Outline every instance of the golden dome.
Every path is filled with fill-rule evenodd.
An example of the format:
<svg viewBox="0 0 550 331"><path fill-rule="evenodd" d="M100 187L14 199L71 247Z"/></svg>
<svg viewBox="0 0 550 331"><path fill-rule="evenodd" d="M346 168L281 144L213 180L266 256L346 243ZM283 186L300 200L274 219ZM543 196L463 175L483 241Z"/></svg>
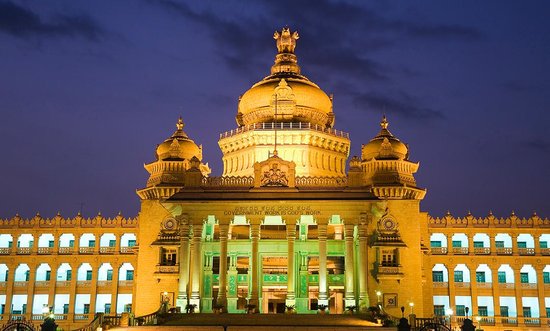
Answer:
<svg viewBox="0 0 550 331"><path fill-rule="evenodd" d="M388 159L408 160L408 149L406 145L397 138L393 136L387 128L389 124L385 116L384 115L381 124L381 132L368 143L362 146L362 158L365 162L374 158L379 160Z"/></svg>
<svg viewBox="0 0 550 331"><path fill-rule="evenodd" d="M202 161L202 147L195 144L193 140L191 140L183 130L184 124L180 116L176 125L177 129L170 138L167 139L157 147L156 152L157 158L158 160L179 159L185 159L190 160L195 157Z"/></svg>
<svg viewBox="0 0 550 331"><path fill-rule="evenodd" d="M271 69L271 74L253 86L241 96L238 107L237 122L240 126L258 123L275 122L306 122L319 125L323 127L332 127L334 123L334 118L332 110L332 99L314 83L300 73L300 68L297 63L297 59L294 50L298 36L297 31L291 34L289 28L284 28L281 33L275 32L274 37L277 41L278 54L276 55L275 62Z"/></svg>

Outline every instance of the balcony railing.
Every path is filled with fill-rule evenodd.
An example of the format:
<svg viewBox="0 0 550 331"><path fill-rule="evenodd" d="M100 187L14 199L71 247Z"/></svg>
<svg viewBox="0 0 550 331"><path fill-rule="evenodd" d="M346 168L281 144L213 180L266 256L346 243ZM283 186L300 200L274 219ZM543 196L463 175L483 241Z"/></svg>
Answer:
<svg viewBox="0 0 550 331"><path fill-rule="evenodd" d="M454 283L456 288L470 288L470 282L456 282Z"/></svg>
<svg viewBox="0 0 550 331"><path fill-rule="evenodd" d="M550 248L541 248L540 250L542 255L550 255Z"/></svg>
<svg viewBox="0 0 550 331"><path fill-rule="evenodd" d="M511 247L497 247L496 250L497 255L512 255L513 253L513 251Z"/></svg>
<svg viewBox="0 0 550 331"><path fill-rule="evenodd" d="M11 248L7 247L3 247L1 248L0 249L0 255L9 255L11 252Z"/></svg>
<svg viewBox="0 0 550 331"><path fill-rule="evenodd" d="M56 287L69 287L71 282L72 281L57 281L56 283Z"/></svg>
<svg viewBox="0 0 550 331"><path fill-rule="evenodd" d="M436 288L448 288L448 282L433 282L433 287Z"/></svg>
<svg viewBox="0 0 550 331"><path fill-rule="evenodd" d="M157 273L178 273L179 271L179 265L177 264L175 265L157 265Z"/></svg>
<svg viewBox="0 0 550 331"><path fill-rule="evenodd" d="M116 247L100 247L100 253L103 254L114 254L116 250Z"/></svg>
<svg viewBox="0 0 550 331"><path fill-rule="evenodd" d="M72 254L74 249L73 247L59 247L58 250L58 254L64 254L62 255L68 254Z"/></svg>
<svg viewBox="0 0 550 331"><path fill-rule="evenodd" d="M513 283L499 283L499 288L502 289L513 289L515 288L515 284Z"/></svg>
<svg viewBox="0 0 550 331"><path fill-rule="evenodd" d="M349 138L349 133L321 126L314 124L302 122L296 123L257 123L246 126L240 127L240 128L225 132L220 134L220 139L226 138L243 132L257 130L272 130L276 129L283 130L304 130L309 129L330 134L334 136Z"/></svg>
<svg viewBox="0 0 550 331"><path fill-rule="evenodd" d="M110 287L112 285L112 281L108 280L101 280L103 281L98 281L97 284L98 287Z"/></svg>
<svg viewBox="0 0 550 331"><path fill-rule="evenodd" d="M453 247L452 249L452 253L456 255L464 255L468 254L468 247Z"/></svg>
<svg viewBox="0 0 550 331"><path fill-rule="evenodd" d="M17 250L17 254L31 254L31 248L29 247L18 247Z"/></svg>
<svg viewBox="0 0 550 331"><path fill-rule="evenodd" d="M94 252L95 247L79 247L79 253L82 254L93 254Z"/></svg>
<svg viewBox="0 0 550 331"><path fill-rule="evenodd" d="M519 255L535 255L535 251L534 248L518 248L518 251Z"/></svg>
<svg viewBox="0 0 550 331"><path fill-rule="evenodd" d="M378 274L402 274L402 267L398 266L378 266Z"/></svg>
<svg viewBox="0 0 550 331"><path fill-rule="evenodd" d="M135 251L133 251L133 247L120 247L120 253L123 254L131 254Z"/></svg>
<svg viewBox="0 0 550 331"><path fill-rule="evenodd" d="M41 288L48 287L49 287L50 283L50 281L36 281L35 283L35 287Z"/></svg>
<svg viewBox="0 0 550 331"><path fill-rule="evenodd" d="M521 288L524 289L537 289L537 283L520 283Z"/></svg>
<svg viewBox="0 0 550 331"><path fill-rule="evenodd" d="M133 285L133 280L119 280L118 282L118 286L121 287L132 287Z"/></svg>
<svg viewBox="0 0 550 331"><path fill-rule="evenodd" d="M28 281L14 281L13 286L17 288L27 287L28 285Z"/></svg>
<svg viewBox="0 0 550 331"><path fill-rule="evenodd" d="M447 247L432 247L431 249L431 253L434 255L444 255L448 253Z"/></svg>
<svg viewBox="0 0 550 331"><path fill-rule="evenodd" d="M38 247L38 254L52 254L53 252L53 248L51 247Z"/></svg>
<svg viewBox="0 0 550 331"><path fill-rule="evenodd" d="M83 281L77 281L77 286L80 287L91 287L91 280L87 280Z"/></svg>
<svg viewBox="0 0 550 331"><path fill-rule="evenodd" d="M492 283L490 282L478 282L477 284L477 288L484 289L491 289L492 287Z"/></svg>
<svg viewBox="0 0 550 331"><path fill-rule="evenodd" d="M490 248L488 247L474 247L474 254L479 255L487 255L491 253Z"/></svg>

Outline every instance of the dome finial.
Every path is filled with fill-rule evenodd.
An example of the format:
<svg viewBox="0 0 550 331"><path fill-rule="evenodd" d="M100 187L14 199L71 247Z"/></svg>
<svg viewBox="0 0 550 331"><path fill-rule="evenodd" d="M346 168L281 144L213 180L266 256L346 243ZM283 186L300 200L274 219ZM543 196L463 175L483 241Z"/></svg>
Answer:
<svg viewBox="0 0 550 331"><path fill-rule="evenodd" d="M181 116L179 116L178 121L176 125L178 131L182 130L184 126L184 123Z"/></svg>
<svg viewBox="0 0 550 331"><path fill-rule="evenodd" d="M387 120L385 113L382 118L382 121L380 123L381 128L383 129L387 129L389 124Z"/></svg>
<svg viewBox="0 0 550 331"><path fill-rule="evenodd" d="M273 37L276 41L277 48L279 53L293 53L296 46L296 40L299 39L299 35L297 31L295 31L291 34L289 27L284 27L281 32L275 31Z"/></svg>

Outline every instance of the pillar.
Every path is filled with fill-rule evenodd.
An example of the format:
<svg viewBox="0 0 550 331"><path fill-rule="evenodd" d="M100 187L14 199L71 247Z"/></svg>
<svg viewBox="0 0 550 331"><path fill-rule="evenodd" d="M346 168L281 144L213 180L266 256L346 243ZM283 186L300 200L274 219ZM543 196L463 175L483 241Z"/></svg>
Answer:
<svg viewBox="0 0 550 331"><path fill-rule="evenodd" d="M292 223L286 225L287 245L287 287L286 306L295 306L295 269L294 263L295 251L294 251L296 232L296 224L292 222Z"/></svg>
<svg viewBox="0 0 550 331"><path fill-rule="evenodd" d="M543 276L543 270L545 266L544 264L537 264L532 266L534 267L536 273L537 281L537 292L538 296L539 312L540 316L546 316L545 291L545 286ZM537 242L538 244L538 239Z"/></svg>
<svg viewBox="0 0 550 331"><path fill-rule="evenodd" d="M466 264L469 270L470 274L470 293L471 297L472 307L470 307L470 316L473 316L475 314L479 315L478 304L478 296L476 271L477 265L475 264Z"/></svg>
<svg viewBox="0 0 550 331"><path fill-rule="evenodd" d="M110 314L112 315L116 315L117 313L117 302L118 298L119 280L119 276L121 264L118 263L118 260L115 260L112 264L113 270L111 286L111 310ZM118 249L117 252L119 251Z"/></svg>
<svg viewBox="0 0 550 331"><path fill-rule="evenodd" d="M78 274L78 269L80 265L79 263L70 263L71 270L70 291L69 302L68 319L74 321L74 317L76 305L75 306L76 300L76 290ZM76 239L75 242L77 241Z"/></svg>
<svg viewBox="0 0 550 331"><path fill-rule="evenodd" d="M217 300L217 304L227 306L227 252L228 232L229 224L220 224L219 227L220 254L219 273L219 288Z"/></svg>
<svg viewBox="0 0 550 331"><path fill-rule="evenodd" d="M36 270L38 266L37 264L28 264L29 268L29 279L27 283L27 310L25 316L27 320L32 320L32 313L34 298L34 292L36 277Z"/></svg>
<svg viewBox="0 0 550 331"><path fill-rule="evenodd" d="M345 306L356 306L356 303L354 289L354 237L353 239L354 224L350 224L346 223L344 227L345 235Z"/></svg>
<svg viewBox="0 0 550 331"><path fill-rule="evenodd" d="M8 277L6 280L6 294L5 309L4 314L11 314L12 312L12 306L11 308L12 302L13 290L15 278L15 270L17 267L17 265L8 263L7 265L8 269ZM12 248L12 253L14 250L14 248Z"/></svg>
<svg viewBox="0 0 550 331"><path fill-rule="evenodd" d="M180 307L181 311L183 312L188 302L188 294L189 272L189 225L187 219L182 219L179 224L180 244L178 255L179 259L179 272L178 293L176 301L176 306Z"/></svg>
<svg viewBox="0 0 550 331"><path fill-rule="evenodd" d="M52 260L51 271L48 290L48 306L53 308L54 304L55 292L56 287L57 271L59 267L59 265L56 258L55 260ZM55 243L53 247L56 247Z"/></svg>
<svg viewBox="0 0 550 331"><path fill-rule="evenodd" d="M97 285L99 266L102 264L99 262L91 263L90 261L90 264L92 268L92 278L90 288L90 308L88 316L90 320L94 317L96 310L97 289ZM96 241L96 250L100 246Z"/></svg>
<svg viewBox="0 0 550 331"><path fill-rule="evenodd" d="M358 272L359 280L359 307L365 309L369 307L369 303L367 285L367 268L368 264L367 245L367 228L366 219L360 221L361 222L358 228L359 242L359 249L358 264L359 268Z"/></svg>
<svg viewBox="0 0 550 331"><path fill-rule="evenodd" d="M456 265L449 264L445 264L446 269L447 267L448 277L448 283L449 303L449 308L454 309L455 305L455 295L456 291L454 277L454 269Z"/></svg>
<svg viewBox="0 0 550 331"><path fill-rule="evenodd" d="M318 304L328 306L329 301L328 298L327 275L327 224L318 224L318 233L319 255L319 295Z"/></svg>
<svg viewBox="0 0 550 331"><path fill-rule="evenodd" d="M195 311L197 312L200 311L199 304L200 306L200 280L202 268L201 249L202 234L203 224L193 224L192 230L193 234L192 261L191 260L192 266L191 291L191 296L190 303L196 305Z"/></svg>
<svg viewBox="0 0 550 331"><path fill-rule="evenodd" d="M259 222L250 224L250 228L251 248L251 264L250 273L251 277L249 296L249 305L255 305L257 310L259 307L259 268L259 256L258 252L259 248L260 228Z"/></svg>
<svg viewBox="0 0 550 331"><path fill-rule="evenodd" d="M492 291L494 308L495 316L500 316L501 312L500 311L500 285L498 282L498 271L499 265L490 264L489 266L491 271L492 283ZM495 318L495 327L502 327L502 318ZM493 248L497 246L492 246L491 251L493 252ZM494 239L494 236L491 238Z"/></svg>

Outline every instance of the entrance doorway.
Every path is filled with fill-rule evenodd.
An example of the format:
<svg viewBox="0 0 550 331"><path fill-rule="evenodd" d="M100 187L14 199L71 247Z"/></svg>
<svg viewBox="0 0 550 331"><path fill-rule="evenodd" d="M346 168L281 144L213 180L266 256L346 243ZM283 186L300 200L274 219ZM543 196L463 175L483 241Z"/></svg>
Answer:
<svg viewBox="0 0 550 331"><path fill-rule="evenodd" d="M263 286L262 290L262 294L263 302L262 312L267 313L273 314L280 313L284 313L286 309L286 287L276 286Z"/></svg>

